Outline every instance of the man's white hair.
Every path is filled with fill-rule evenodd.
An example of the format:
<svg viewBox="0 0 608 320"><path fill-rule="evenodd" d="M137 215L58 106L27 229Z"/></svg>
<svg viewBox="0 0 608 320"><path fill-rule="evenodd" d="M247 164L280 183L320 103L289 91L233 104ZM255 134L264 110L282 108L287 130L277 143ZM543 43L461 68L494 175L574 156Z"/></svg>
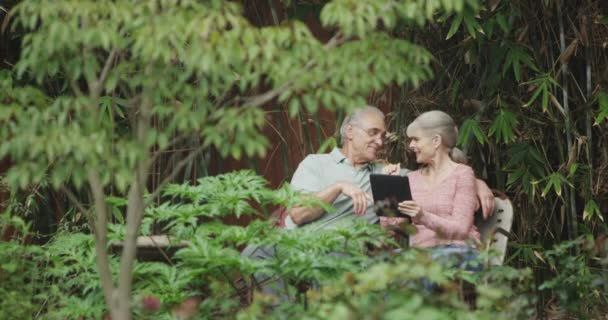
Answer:
<svg viewBox="0 0 608 320"><path fill-rule="evenodd" d="M376 107L372 106L364 106L366 107L359 108L347 115L344 119L342 124L340 128L340 143L343 147L345 140L345 136L348 125L356 123L360 123L362 118L366 115L371 114L375 114L381 117L383 121L385 117L384 113Z"/></svg>

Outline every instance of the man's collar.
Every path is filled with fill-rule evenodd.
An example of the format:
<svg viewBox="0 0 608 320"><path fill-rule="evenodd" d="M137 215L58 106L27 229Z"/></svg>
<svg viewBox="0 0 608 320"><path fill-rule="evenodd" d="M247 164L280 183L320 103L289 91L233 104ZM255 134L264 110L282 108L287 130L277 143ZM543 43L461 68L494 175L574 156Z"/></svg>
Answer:
<svg viewBox="0 0 608 320"><path fill-rule="evenodd" d="M346 157L338 147L335 147L330 153L331 158L337 163L341 163L344 162L352 166L353 165ZM368 171L372 171L373 170L373 166L372 162L368 162L361 168L364 168L368 170Z"/></svg>
<svg viewBox="0 0 608 320"><path fill-rule="evenodd" d="M340 163L346 160L346 157L337 146L330 152L331 157L336 163Z"/></svg>

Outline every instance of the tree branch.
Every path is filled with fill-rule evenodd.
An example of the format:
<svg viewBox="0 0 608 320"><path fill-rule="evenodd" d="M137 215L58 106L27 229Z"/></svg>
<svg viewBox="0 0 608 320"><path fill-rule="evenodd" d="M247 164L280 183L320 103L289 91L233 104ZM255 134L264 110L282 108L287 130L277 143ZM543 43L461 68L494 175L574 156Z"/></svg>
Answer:
<svg viewBox="0 0 608 320"><path fill-rule="evenodd" d="M282 93L287 90L292 86L294 81L292 80L286 82L279 87L269 91L262 94L249 97L245 100L244 105L248 107L259 107L263 105L273 99L277 97ZM324 46L323 44L323 49L329 49L337 46L349 40L349 37L343 37L342 33L339 30ZM303 73L316 64L316 59L310 59L302 68Z"/></svg>
<svg viewBox="0 0 608 320"><path fill-rule="evenodd" d="M74 79L70 79L70 81L69 82L72 89L78 97L83 96L83 92L82 91L78 85L78 84Z"/></svg>
<svg viewBox="0 0 608 320"><path fill-rule="evenodd" d="M193 151L186 157L180 160L178 163L173 169L169 175L165 177L157 187L155 191L150 196L148 201L151 201L159 195L162 190L163 186L168 183L175 178L175 177L181 170L187 164L196 156L201 153L205 149L202 146L197 148ZM146 202L146 206L147 204L150 202Z"/></svg>
<svg viewBox="0 0 608 320"><path fill-rule="evenodd" d="M126 223L126 233L120 261L119 278L117 293L117 307L114 312L121 319L131 319L130 307L132 283L133 277L133 268L137 247L137 237L143 216L144 208L144 202L143 197L149 170L151 162L149 158L145 158L138 161L135 168L135 174L134 181L129 190L128 197ZM152 102L149 98L150 92L145 93L136 122L136 139L140 144L145 144L149 130L152 106ZM146 91L150 90L148 87Z"/></svg>
<svg viewBox="0 0 608 320"><path fill-rule="evenodd" d="M117 53L117 49L113 49L110 54L106 60L103 68L101 73L94 86L95 94L98 97L101 93L102 86L106 79L112 64Z"/></svg>
<svg viewBox="0 0 608 320"><path fill-rule="evenodd" d="M94 217L90 214L90 210L86 209L83 205L74 194L74 193L63 185L59 188L68 198L72 204L76 206L86 217L87 219L87 223L89 226L90 230L95 231L95 226L92 221L94 220Z"/></svg>
<svg viewBox="0 0 608 320"><path fill-rule="evenodd" d="M94 205L96 214L94 221L95 246L97 258L96 260L106 304L110 307L111 311L116 304L114 293L115 289L112 278L109 263L109 259L107 251L107 210L105 202L105 194L103 190L103 186L98 172L93 169L88 169L88 177L94 201Z"/></svg>
<svg viewBox="0 0 608 320"><path fill-rule="evenodd" d="M162 153L169 148L174 146L178 143L184 140L189 137L192 137L189 135L182 134L175 136L172 140L168 142L167 147L162 150L159 150L153 153L152 154L151 163L152 163L156 162Z"/></svg>

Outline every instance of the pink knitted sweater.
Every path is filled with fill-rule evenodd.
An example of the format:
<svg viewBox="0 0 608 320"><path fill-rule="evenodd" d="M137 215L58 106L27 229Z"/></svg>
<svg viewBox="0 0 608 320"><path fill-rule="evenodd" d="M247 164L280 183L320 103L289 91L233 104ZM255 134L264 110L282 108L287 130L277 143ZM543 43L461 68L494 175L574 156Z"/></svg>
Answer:
<svg viewBox="0 0 608 320"><path fill-rule="evenodd" d="M417 233L411 237L411 245L421 247L431 247L450 244L470 245L471 239L475 243L480 241L480 235L473 223L477 204L475 175L469 166L458 164L449 175L434 188L429 188L424 180L421 170L417 170L408 174L413 199L422 209L424 213L421 218L413 221L417 229ZM400 224L400 218L381 218L381 225Z"/></svg>

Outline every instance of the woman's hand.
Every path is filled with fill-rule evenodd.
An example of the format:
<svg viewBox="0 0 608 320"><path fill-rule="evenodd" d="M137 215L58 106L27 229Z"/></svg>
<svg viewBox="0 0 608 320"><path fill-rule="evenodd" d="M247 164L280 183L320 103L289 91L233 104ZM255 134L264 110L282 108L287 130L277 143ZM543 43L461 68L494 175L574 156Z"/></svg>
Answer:
<svg viewBox="0 0 608 320"><path fill-rule="evenodd" d="M415 201L411 200L405 200L407 201L400 202L398 205L398 210L402 213L409 216L415 221L420 219L424 214L424 213L422 209Z"/></svg>
<svg viewBox="0 0 608 320"><path fill-rule="evenodd" d="M393 175L398 175L400 172L400 163L392 164L389 163L382 168L382 174Z"/></svg>

